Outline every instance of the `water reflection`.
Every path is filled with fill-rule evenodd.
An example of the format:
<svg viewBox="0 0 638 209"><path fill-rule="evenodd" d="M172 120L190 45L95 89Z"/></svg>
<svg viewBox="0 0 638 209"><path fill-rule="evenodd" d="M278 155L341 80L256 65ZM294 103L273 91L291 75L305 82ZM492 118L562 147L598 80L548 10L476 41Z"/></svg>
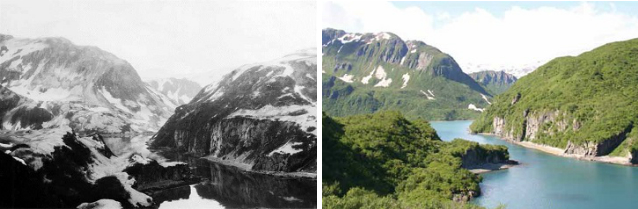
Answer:
<svg viewBox="0 0 638 209"><path fill-rule="evenodd" d="M202 160L200 160L195 171L196 175L209 178L210 180L194 186L198 194L205 198L215 199L226 207L234 208L257 207L280 208L309 208L316 207L316 191L317 185L315 180L283 177L247 172L240 169Z"/></svg>
<svg viewBox="0 0 638 209"><path fill-rule="evenodd" d="M168 159L188 163L194 174L208 180L195 185L185 186L159 191L149 194L161 208L218 208L222 207L231 208L252 208L256 207L277 208L316 208L317 183L315 179L304 179L288 177L275 176L245 171L237 168L216 163L203 159L195 158L175 153L164 152L160 155L148 150L147 142L151 136L135 136L131 137L104 137L105 142L115 154L119 156L137 153L149 158L160 160Z"/></svg>

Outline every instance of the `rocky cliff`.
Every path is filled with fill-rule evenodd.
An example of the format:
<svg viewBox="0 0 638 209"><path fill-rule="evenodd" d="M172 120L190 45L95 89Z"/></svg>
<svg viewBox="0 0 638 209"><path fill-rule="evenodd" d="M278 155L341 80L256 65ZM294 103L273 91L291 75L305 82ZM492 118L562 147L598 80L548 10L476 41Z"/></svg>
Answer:
<svg viewBox="0 0 638 209"><path fill-rule="evenodd" d="M635 125L638 120L638 113L634 110L638 109L638 91L635 86L638 85L638 62L635 58L638 50L638 39L620 42L610 43L575 57L565 57L557 58L540 67L535 71L517 81L510 89L495 98L492 105L470 126L473 133L491 133L507 139L520 142L525 141L561 148L564 155L590 159L605 156L624 158L628 163L635 158L638 129Z"/></svg>
<svg viewBox="0 0 638 209"><path fill-rule="evenodd" d="M483 108L488 105L492 95L479 84L469 76L463 72L453 57L428 44L421 41L411 40L405 41L393 33L385 32L375 34L369 33L348 33L344 31L329 28L322 31L322 84L323 110L333 116L346 116L356 114L365 114L383 110L400 110L409 117L443 120L462 119L468 119L476 117Z"/></svg>
<svg viewBox="0 0 638 209"><path fill-rule="evenodd" d="M315 172L316 164L316 53L313 48L295 53L274 61L243 66L227 75L219 82L204 87L190 103L177 108L174 114L153 138L152 148L173 150L199 157L207 157L212 160L254 170L294 172L296 171Z"/></svg>

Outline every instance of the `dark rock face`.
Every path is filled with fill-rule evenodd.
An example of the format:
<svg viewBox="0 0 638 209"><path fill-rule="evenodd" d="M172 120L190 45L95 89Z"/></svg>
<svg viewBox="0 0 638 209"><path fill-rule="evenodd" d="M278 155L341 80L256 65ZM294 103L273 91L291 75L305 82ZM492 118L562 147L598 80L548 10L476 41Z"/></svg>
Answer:
<svg viewBox="0 0 638 209"><path fill-rule="evenodd" d="M135 178L136 181L133 188L144 192L163 189L180 185L184 185L197 182L201 180L193 175L188 164L179 164L165 167L161 165L154 160L153 160L147 164L137 163L125 169L124 172Z"/></svg>
<svg viewBox="0 0 638 209"><path fill-rule="evenodd" d="M601 156L608 155L609 154L620 145L623 141L627 139L627 136L632 129L634 125L629 125L631 126L626 127L624 131L621 132L616 135L597 143L593 142L587 142L583 144L576 144L569 142L565 150L565 154L575 154L584 156L588 157ZM634 161L632 157L632 161Z"/></svg>
<svg viewBox="0 0 638 209"><path fill-rule="evenodd" d="M0 152L0 208L34 208L57 207L62 207L66 205L51 194L50 196L46 191L47 186L42 180L42 176L25 165L16 160L10 155Z"/></svg>
<svg viewBox="0 0 638 209"><path fill-rule="evenodd" d="M88 182L89 166L93 161L91 150L78 140L74 134L68 133L62 138L66 146L57 146L51 156L44 158L42 168L34 170L22 164L6 153L0 153L0 181L3 187L0 191L10 193L1 195L0 207L22 207L31 208L35 207L54 208L70 208L75 207L84 202L92 202L102 199L113 199L120 202L125 207L134 207L127 201L130 195L119 180L113 176L108 176L98 179L94 183ZM21 147L14 152L23 151Z"/></svg>
<svg viewBox="0 0 638 209"><path fill-rule="evenodd" d="M245 165L254 170L277 171L312 171L316 166L316 98L317 94L316 83L316 53L309 52L287 56L271 63L245 66L226 75L222 81L205 87L189 104L178 107L173 115L153 138L151 148L172 150L198 157L208 156L217 160Z"/></svg>
<svg viewBox="0 0 638 209"><path fill-rule="evenodd" d="M97 134L93 136L92 139L101 143L105 145L103 148L99 148L97 149L98 151L99 152L106 157L109 158L115 155L108 146L107 147L103 137L101 135Z"/></svg>
<svg viewBox="0 0 638 209"><path fill-rule="evenodd" d="M509 160L509 155L506 149L504 150L490 150L484 149L479 146L474 148L468 149L465 154L461 157L462 161L462 167L469 168L484 164L493 164L509 163L513 162Z"/></svg>
<svg viewBox="0 0 638 209"><path fill-rule="evenodd" d="M634 164L638 164L638 150L631 150L630 153L631 157L630 159L630 163Z"/></svg>
<svg viewBox="0 0 638 209"><path fill-rule="evenodd" d="M188 199L191 194L190 185L186 185L182 186L178 186L173 188L164 189L156 191L145 191L151 196L152 196L154 201L156 205L161 205L163 202L168 201L173 201L181 199Z"/></svg>

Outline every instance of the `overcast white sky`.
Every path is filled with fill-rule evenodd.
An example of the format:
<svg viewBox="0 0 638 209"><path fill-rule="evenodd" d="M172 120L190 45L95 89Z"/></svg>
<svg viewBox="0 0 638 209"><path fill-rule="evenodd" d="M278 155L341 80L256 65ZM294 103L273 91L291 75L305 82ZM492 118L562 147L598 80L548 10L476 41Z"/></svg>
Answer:
<svg viewBox="0 0 638 209"><path fill-rule="evenodd" d="M369 1L364 3L360 2L325 2L322 6L322 27L330 27L345 30L349 32L377 32L386 31L395 33L405 40L416 39L432 45L453 56L462 66L468 63L496 65L524 65L539 61L546 61L557 56L576 55L592 49L605 43L634 38L638 38L638 7L638 2L597 2L593 3L577 2L394 2Z"/></svg>
<svg viewBox="0 0 638 209"><path fill-rule="evenodd" d="M56 37L64 37L79 45L93 45L110 52L132 64L142 78L177 76L211 71L220 76L244 64L272 60L303 48L316 47L317 4L313 1L295 2L227 1L124 1L89 0L48 1L0 0L0 33L12 35L19 38Z"/></svg>

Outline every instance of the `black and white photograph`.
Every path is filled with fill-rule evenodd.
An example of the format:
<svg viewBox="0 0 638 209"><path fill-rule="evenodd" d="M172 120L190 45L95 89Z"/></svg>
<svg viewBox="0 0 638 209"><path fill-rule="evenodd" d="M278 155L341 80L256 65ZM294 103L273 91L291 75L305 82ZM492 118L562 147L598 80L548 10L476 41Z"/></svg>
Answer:
<svg viewBox="0 0 638 209"><path fill-rule="evenodd" d="M319 111L317 104L317 1L311 1L82 1L62 0L46 1L0 0L0 208L316 208L318 199L317 178L317 115Z"/></svg>

